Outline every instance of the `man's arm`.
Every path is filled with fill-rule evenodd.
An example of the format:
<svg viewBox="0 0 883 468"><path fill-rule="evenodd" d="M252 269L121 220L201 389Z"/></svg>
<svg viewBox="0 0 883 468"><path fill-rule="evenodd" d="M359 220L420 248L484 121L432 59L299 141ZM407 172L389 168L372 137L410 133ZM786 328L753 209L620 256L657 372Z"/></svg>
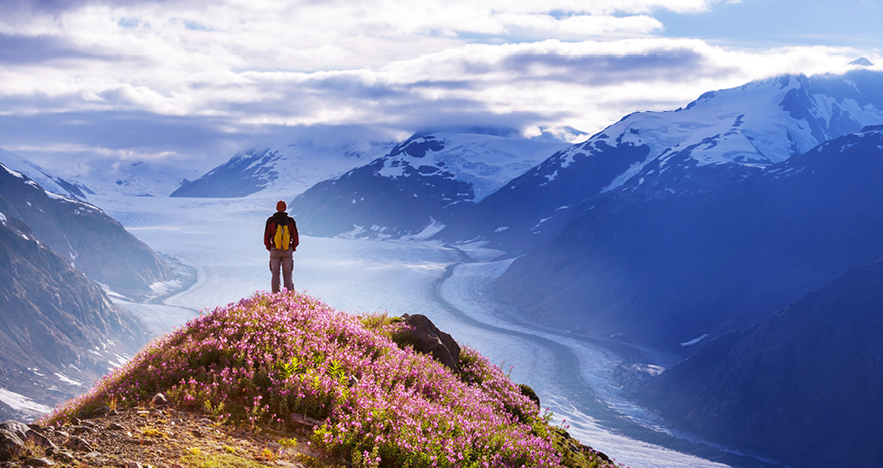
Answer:
<svg viewBox="0 0 883 468"><path fill-rule="evenodd" d="M270 251L271 249L272 236L271 229L272 220L268 219L265 225L264 238L264 243L266 250Z"/></svg>
<svg viewBox="0 0 883 468"><path fill-rule="evenodd" d="M296 225L296 222L292 219L290 219L289 224L289 228L291 235L291 242L292 250L296 250L296 249L299 244L299 237Z"/></svg>

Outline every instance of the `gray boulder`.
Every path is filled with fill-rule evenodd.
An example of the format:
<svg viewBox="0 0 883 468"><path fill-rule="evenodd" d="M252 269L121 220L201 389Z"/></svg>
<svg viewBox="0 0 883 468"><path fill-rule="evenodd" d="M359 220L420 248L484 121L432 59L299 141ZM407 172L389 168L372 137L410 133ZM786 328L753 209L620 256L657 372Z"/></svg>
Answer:
<svg viewBox="0 0 883 468"><path fill-rule="evenodd" d="M8 461L20 457L25 451L24 443L21 438L13 432L5 429L0 429L0 462Z"/></svg>
<svg viewBox="0 0 883 468"><path fill-rule="evenodd" d="M412 327L415 341L414 346L415 350L422 353L430 355L435 359L451 369L456 373L460 373L458 364L459 360L460 348L451 335L440 330L426 316L419 314L411 315L405 314L401 317L405 323Z"/></svg>

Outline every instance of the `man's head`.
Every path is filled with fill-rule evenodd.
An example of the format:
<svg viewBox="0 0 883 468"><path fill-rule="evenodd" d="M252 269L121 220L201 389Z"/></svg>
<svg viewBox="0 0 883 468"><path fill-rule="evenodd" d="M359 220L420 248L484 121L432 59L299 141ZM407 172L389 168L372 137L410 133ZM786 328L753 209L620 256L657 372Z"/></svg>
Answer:
<svg viewBox="0 0 883 468"><path fill-rule="evenodd" d="M287 208L286 202L281 200L277 202L276 206L276 210L279 212L284 212Z"/></svg>

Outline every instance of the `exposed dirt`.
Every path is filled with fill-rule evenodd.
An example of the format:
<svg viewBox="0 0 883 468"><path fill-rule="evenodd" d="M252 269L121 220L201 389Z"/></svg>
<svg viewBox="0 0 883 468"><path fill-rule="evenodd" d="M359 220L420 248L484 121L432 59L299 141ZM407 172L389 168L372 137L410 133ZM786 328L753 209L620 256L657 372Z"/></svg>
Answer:
<svg viewBox="0 0 883 468"><path fill-rule="evenodd" d="M311 468L339 466L341 462L310 446L307 439L311 428L307 423L298 429L290 429L280 432L256 431L246 428L219 424L202 414L166 408L131 408L112 410L101 416L86 420L76 420L67 425L42 427L30 425L31 429L46 437L52 444L33 436L28 437L27 450L16 460L0 463L1 468L29 466L117 467L136 468L185 468L195 465L194 460L209 460L219 455L239 457L236 462L249 461L272 467L299 468Z"/></svg>

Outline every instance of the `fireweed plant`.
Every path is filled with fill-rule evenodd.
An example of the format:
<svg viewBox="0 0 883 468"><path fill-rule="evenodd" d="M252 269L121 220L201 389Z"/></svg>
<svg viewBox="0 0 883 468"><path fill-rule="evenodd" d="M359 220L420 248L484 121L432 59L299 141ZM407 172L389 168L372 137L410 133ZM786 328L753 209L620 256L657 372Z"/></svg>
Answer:
<svg viewBox="0 0 883 468"><path fill-rule="evenodd" d="M88 393L61 406L46 418L46 423L57 423L108 404L125 405L145 404L154 393L164 391L177 407L206 412L224 423L281 429L292 422L292 415L303 415L322 421L312 434L312 442L358 466L405 467L507 467L612 466L590 451L573 450L562 430L549 425L551 413L543 413L502 371L469 346L462 349L459 375L407 345L410 329L400 320L382 315L355 316L335 310L310 296L292 291L275 294L261 293L194 319L181 328L152 342L130 361L106 376Z"/></svg>

